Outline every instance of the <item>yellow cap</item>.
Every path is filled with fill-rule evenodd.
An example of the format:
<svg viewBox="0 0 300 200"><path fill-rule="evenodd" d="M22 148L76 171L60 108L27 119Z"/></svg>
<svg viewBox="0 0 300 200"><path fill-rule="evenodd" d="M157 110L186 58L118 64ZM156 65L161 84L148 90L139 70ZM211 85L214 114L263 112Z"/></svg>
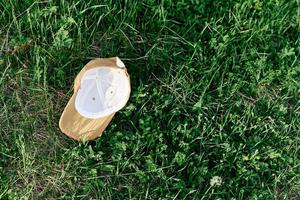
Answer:
<svg viewBox="0 0 300 200"><path fill-rule="evenodd" d="M76 140L92 140L102 135L103 132L117 111L123 108L126 104L130 95L130 79L124 64L118 57L112 57L114 58L100 59L100 58L92 60L84 66L84 68L80 71L75 80L74 87L74 92L63 112L60 119L59 124L61 131L70 137Z"/></svg>

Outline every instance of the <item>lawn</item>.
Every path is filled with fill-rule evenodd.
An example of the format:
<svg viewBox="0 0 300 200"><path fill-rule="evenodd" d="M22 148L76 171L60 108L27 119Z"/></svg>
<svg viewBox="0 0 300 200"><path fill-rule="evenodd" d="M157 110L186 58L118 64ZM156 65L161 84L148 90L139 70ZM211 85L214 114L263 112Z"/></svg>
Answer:
<svg viewBox="0 0 300 200"><path fill-rule="evenodd" d="M193 199L197 200L212 199L261 199L265 200L280 199L297 200L300 196L300 0L147 0L143 1L133 0L40 0L0 0L0 199ZM119 111L101 137L91 142L78 142L69 138L60 131L58 123L61 114L72 93L72 86L75 76L86 63L93 58L118 56L124 61L131 78L132 93L126 107Z"/></svg>

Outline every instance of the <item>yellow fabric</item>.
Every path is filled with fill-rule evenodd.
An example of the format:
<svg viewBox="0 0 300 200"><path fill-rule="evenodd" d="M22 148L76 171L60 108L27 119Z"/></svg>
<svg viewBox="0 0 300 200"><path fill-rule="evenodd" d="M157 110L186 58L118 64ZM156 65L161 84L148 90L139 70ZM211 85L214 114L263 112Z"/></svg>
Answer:
<svg viewBox="0 0 300 200"><path fill-rule="evenodd" d="M96 59L92 60L84 66L84 67L79 73L75 79L74 86L74 92L72 96L66 106L62 114L59 122L59 126L62 132L72 138L76 140L93 140L98 137L102 135L103 132L112 119L115 113L112 114L105 117L102 117L98 119L92 119L86 118L79 114L75 108L75 101L76 95L80 87L81 78L82 78L84 74L87 70L101 66L114 67L119 67L116 65L117 57L102 59ZM124 72L127 77L130 83L128 72L124 68ZM129 98L130 92L129 92L127 101Z"/></svg>

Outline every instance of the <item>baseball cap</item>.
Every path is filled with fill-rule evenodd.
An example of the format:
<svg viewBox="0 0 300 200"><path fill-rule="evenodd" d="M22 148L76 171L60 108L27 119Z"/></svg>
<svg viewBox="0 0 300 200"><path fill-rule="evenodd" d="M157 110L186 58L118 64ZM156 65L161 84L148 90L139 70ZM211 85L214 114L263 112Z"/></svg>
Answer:
<svg viewBox="0 0 300 200"><path fill-rule="evenodd" d="M111 58L99 58L92 60L86 64L76 77L74 84L74 92L66 106L62 114L59 122L59 126L62 132L68 136L76 140L92 140L102 135L103 132L110 122L117 111L123 108L126 104L129 98L131 89L129 76L126 68L123 62L117 57Z"/></svg>

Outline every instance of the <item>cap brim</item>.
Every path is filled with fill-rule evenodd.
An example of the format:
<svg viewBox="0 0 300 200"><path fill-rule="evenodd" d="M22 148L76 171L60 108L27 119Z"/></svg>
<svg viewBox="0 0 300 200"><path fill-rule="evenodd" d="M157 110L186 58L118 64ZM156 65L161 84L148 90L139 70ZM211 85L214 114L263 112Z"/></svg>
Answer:
<svg viewBox="0 0 300 200"><path fill-rule="evenodd" d="M92 119L86 118L80 115L75 108L75 100L77 92L75 92L70 99L61 116L59 123L60 128L62 131L64 133L70 137L76 140L92 140L100 136L107 126L112 119L115 113L113 113L107 116L96 119Z"/></svg>

